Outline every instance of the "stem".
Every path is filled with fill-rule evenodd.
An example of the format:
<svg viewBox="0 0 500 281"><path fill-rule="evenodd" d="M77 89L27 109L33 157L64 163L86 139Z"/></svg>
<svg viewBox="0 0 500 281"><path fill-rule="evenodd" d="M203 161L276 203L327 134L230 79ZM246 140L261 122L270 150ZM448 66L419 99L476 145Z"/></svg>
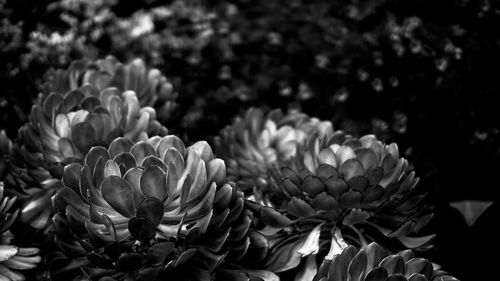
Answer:
<svg viewBox="0 0 500 281"><path fill-rule="evenodd" d="M366 240L360 230L355 227L356 226L350 225L349 228L355 232L358 237L360 241L361 245L362 248L366 247L368 244Z"/></svg>
<svg viewBox="0 0 500 281"><path fill-rule="evenodd" d="M340 254L344 249L348 247L348 245L343 238L340 228L336 227L335 226L332 230L332 238L331 242L330 251L329 252L325 258L327 260L331 260L335 257L333 256Z"/></svg>

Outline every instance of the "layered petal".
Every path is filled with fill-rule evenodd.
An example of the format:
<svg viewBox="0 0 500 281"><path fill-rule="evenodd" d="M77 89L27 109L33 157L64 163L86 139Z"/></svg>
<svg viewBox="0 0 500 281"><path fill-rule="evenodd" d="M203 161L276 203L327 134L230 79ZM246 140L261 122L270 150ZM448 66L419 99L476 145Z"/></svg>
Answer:
<svg viewBox="0 0 500 281"><path fill-rule="evenodd" d="M247 251L249 240L247 234L251 219L249 213L243 210L243 193L236 190L235 184L225 179L225 166L222 160L214 157L212 150L206 142L202 141L186 147L178 137L170 135L163 137L154 137L147 140L134 142L124 137L116 138L107 148L97 146L89 150L82 165L77 163L66 166L63 177L64 188L55 195L53 201L57 213L54 219L57 239L70 245L76 241L87 254L85 269L101 269L92 273L96 278L105 272L99 270L114 269L114 279L136 278L145 270L155 270L158 277L167 271L188 269L212 272L226 259L233 261L241 259ZM76 251L71 247L66 247L65 255L71 256ZM112 256L108 252L112 244L117 252ZM158 257L160 248L165 248L167 252Z"/></svg>
<svg viewBox="0 0 500 281"><path fill-rule="evenodd" d="M251 108L241 117L236 118L231 126L226 127L216 140L217 153L228 163L228 177L237 182L241 189L248 195L255 186L261 188L269 185L269 171L278 160L287 159L295 155L297 148L305 142L307 136L316 133L326 137L331 134L333 129L330 122L319 120L297 112L292 112L285 114L279 110L274 110L266 114L261 109Z"/></svg>
<svg viewBox="0 0 500 281"><path fill-rule="evenodd" d="M134 142L147 140L151 136L164 136L168 132L156 119L156 114L154 109L141 106L137 91L150 91L140 87L149 87L147 83L128 83L103 79L93 76L103 62L92 63L75 62L66 70L56 71L55 82L51 86L49 95L41 96L40 101L33 106L30 116L30 121L19 130L19 135L8 156L10 165L6 181L12 188L12 192L20 197L23 207L20 219L36 229L47 229L52 214L50 210L50 197L63 186L60 181L63 175L64 167L71 163L82 163L85 156L92 147L99 146L107 148L114 139L123 136ZM119 167L108 165L107 173L116 172Z"/></svg>
<svg viewBox="0 0 500 281"><path fill-rule="evenodd" d="M294 252L307 256L320 253L321 257L330 259L344 249L348 244L365 245L373 240L382 243L395 242L408 248L427 248L434 235L423 235L418 231L428 223L432 216L424 201L425 196L415 188L418 180L413 171L409 170L408 160L400 157L396 144L383 144L372 135L356 138L337 131L328 138L313 134L299 147L293 157L279 159L271 171L270 185L262 189L255 189L249 199L255 201L250 205L258 220L255 225L271 243L270 255L277 261L282 259L289 260L284 256L277 257L278 253L292 255L288 250L300 247L300 251ZM280 225L269 219L268 214L273 214L272 218L278 218L289 223ZM306 251L299 245L308 240L308 248L313 250ZM312 241L303 237L322 237Z"/></svg>
<svg viewBox="0 0 500 281"><path fill-rule="evenodd" d="M322 263L313 281L337 281L358 280L362 281L377 280L402 280L400 281L413 280L429 281L438 280L458 280L444 272L434 268L434 264L430 261L426 259L416 257L412 251L408 250L393 254L386 250L376 243L372 243L360 249L350 246L345 249L340 253L334 256L332 260L327 260Z"/></svg>

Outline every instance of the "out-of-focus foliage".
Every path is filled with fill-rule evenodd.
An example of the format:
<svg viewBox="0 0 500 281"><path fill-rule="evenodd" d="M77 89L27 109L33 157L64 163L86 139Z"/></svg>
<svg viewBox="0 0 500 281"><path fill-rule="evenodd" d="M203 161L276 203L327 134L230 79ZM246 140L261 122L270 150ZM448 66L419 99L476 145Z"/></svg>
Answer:
<svg viewBox="0 0 500 281"><path fill-rule="evenodd" d="M9 229L16 219L19 212L13 206L17 198L4 197L4 183L0 180L0 252L0 279L9 281L26 280L26 276L21 272L35 268L42 258L39 254L39 249L32 247L20 247L13 243L15 239Z"/></svg>
<svg viewBox="0 0 500 281"><path fill-rule="evenodd" d="M474 114L467 113L463 105L474 77L494 76L494 65L490 62L470 76L482 55L477 50L486 48L495 54L493 47L498 34L483 27L498 21L495 3L488 1L442 1L437 6L428 1L404 1L390 0L356 1L352 0L336 1L209 1L205 3L194 1L149 1L130 8L115 1L100 1L67 0L53 2L45 7L37 7L39 21L30 20L4 23L19 43L10 49L19 54L24 68L43 69L52 66L65 66L75 57L112 53L124 62L138 56L155 66L161 66L161 70L179 84L185 107L178 126L193 139L214 134L207 131L207 125L222 128L220 119L233 117L240 108L252 105L266 105L271 107L296 108L333 120L337 127L357 134L375 130L380 137L405 139L414 132L407 124L428 117L417 114L430 102L444 99L432 97L435 92L450 98L455 97L451 111L471 127L464 129L470 141L496 143L497 126L493 124L476 130L474 124L488 119L478 110L483 103L473 105ZM487 100L494 85L489 82L480 86ZM452 82L461 79L463 87L458 88ZM14 30L23 29L23 35Z"/></svg>

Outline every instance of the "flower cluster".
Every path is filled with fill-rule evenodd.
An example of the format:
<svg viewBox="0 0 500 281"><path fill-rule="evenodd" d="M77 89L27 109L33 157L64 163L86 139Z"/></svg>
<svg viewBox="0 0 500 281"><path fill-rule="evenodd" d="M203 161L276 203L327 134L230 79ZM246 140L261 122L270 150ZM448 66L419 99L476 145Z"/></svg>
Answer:
<svg viewBox="0 0 500 281"><path fill-rule="evenodd" d="M53 211L48 206L52 197L61 186L60 181L65 165L75 162L81 162L92 147L98 145L108 146L117 137L123 136L135 141L146 140L149 135L164 135L168 132L156 119L156 111L150 107L141 107L137 94L133 91L134 83L122 83L120 89L106 82L106 78L114 77L106 72L93 69L89 70L77 66L86 63L78 60L66 71L58 71L49 95L41 95L39 100L33 107L30 114L30 121L21 128L17 140L13 146L11 156L7 156L11 165L6 180L14 187L13 191L24 203L19 217L36 229L46 229ZM143 89L154 88L159 83L152 79L143 83ZM81 76L82 70L85 75Z"/></svg>
<svg viewBox="0 0 500 281"><path fill-rule="evenodd" d="M187 148L178 137L170 135L163 137L153 137L145 141L134 142L124 137L115 139L107 149L101 146L95 146L87 154L83 163L74 163L66 166L62 179L64 187L53 198L56 214L53 219L58 244L70 257L85 257L87 248L92 247L92 254L87 256L84 266L91 278L110 276L118 280L147 278L151 280L167 274L172 280L178 275L180 280L189 276L208 280L222 259L239 260L245 253L248 241L246 233L250 224L250 216L243 211L243 194L235 189L234 183L226 182L224 161L214 157L210 146L205 142L198 142Z"/></svg>
<svg viewBox="0 0 500 281"><path fill-rule="evenodd" d="M417 258L411 250L406 250L395 254L391 254L376 243L372 243L361 249L357 249L353 246L349 246L333 259L322 264L318 273L313 280L318 281L345 280L361 280L365 281L372 280L399 280L403 281L407 280L436 281L456 281L457 279L448 275L428 260L421 258Z"/></svg>
<svg viewBox="0 0 500 281"><path fill-rule="evenodd" d="M401 157L396 144L385 144L372 135L356 138L339 131L334 131L330 124L293 112L285 116L277 111L269 113L267 120L259 110L250 109L243 119L236 119L234 125L223 130L221 138L226 141L221 145L223 158L228 164L228 174L244 187L253 187L244 189L248 196L247 207L255 213L254 225L256 244L265 245L267 253L261 256L262 261L254 261L274 272L285 272L298 267L301 275L317 267L316 260L331 260L350 245L367 246L369 242L376 241L385 245L397 244L405 248L428 248L434 235L422 235L417 233L432 219L432 214L424 202L425 195L416 188L418 179L409 168L408 161Z"/></svg>
<svg viewBox="0 0 500 281"><path fill-rule="evenodd" d="M269 182L269 173L278 160L287 159L296 154L297 147L305 142L308 136L316 132L324 136L333 134L333 128L330 122L312 118L302 113L296 112L286 115L281 110L274 110L265 115L261 109L250 108L242 118L236 118L232 125L225 128L216 140L218 152L228 163L228 176L238 182L241 189L251 191L253 187L266 187Z"/></svg>
<svg viewBox="0 0 500 281"><path fill-rule="evenodd" d="M63 68L51 69L41 78L40 91L15 138L0 129L0 280L164 280L183 281L187 280L272 281L284 280L325 281L374 280L457 281L430 261L416 256L418 252L432 248L435 234L425 229L434 215L425 190L420 187L418 174L395 143L386 142L383 134L353 134L333 128L334 114L313 115L301 112L309 100L326 100L322 108L345 101L349 96L345 89L326 98L324 93L313 89L316 75L331 74L331 64L337 55L323 47L337 44L344 48L373 44L385 38L355 38L343 27L332 22L314 21L315 15L323 19L335 7L330 4L301 13L290 25L282 24L287 17L300 10L302 0L284 8L280 1L259 4L244 11L238 9L250 4L220 4L213 10L183 1L174 1L165 7L148 0L148 9L132 12L130 17L118 16L123 8L117 1L62 0L51 4L47 9L55 14L64 9L60 19L72 28L64 32L32 32L27 48L34 50L23 58L30 62L60 54L62 60L51 64ZM426 47L416 35L422 24L416 17L399 21L390 18L376 27L391 35L391 45L402 53L410 43L413 53L427 56ZM374 77L368 72L356 68L357 79L369 82L376 92L387 86L388 79L395 88L398 80ZM258 20L256 29L239 20L240 15L258 15L266 10L281 12L273 21ZM352 4L347 16L354 22L362 22L376 9ZM209 131L210 138L194 141L186 127ZM313 76L296 69L302 59L316 71ZM253 45L263 47L259 54L237 55ZM72 60L68 47L79 53L104 51ZM406 130L405 114L397 115L399 130ZM235 100L239 106L226 110L219 105ZM315 37L330 42L317 49ZM113 57L103 50L103 42L109 42ZM165 64L173 61L184 67L182 71ZM216 119L225 126L204 126ZM384 63L380 54L374 53L378 65ZM373 123L375 133L385 122ZM84 48L92 42L97 50ZM204 92L198 96L192 93L203 88ZM312 21L316 24L294 29ZM318 30L329 31L319 37Z"/></svg>

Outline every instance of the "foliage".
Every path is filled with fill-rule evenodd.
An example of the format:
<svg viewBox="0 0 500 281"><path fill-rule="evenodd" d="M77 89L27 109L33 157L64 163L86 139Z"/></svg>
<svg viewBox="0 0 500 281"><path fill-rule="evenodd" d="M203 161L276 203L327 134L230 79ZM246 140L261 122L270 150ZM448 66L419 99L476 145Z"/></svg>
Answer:
<svg viewBox="0 0 500 281"><path fill-rule="evenodd" d="M1 208L2 214L10 214L9 239L2 239L0 278L16 244L28 248L26 260L38 260L38 248L45 259L37 268L23 272L27 278L97 278L111 270L115 279L170 274L183 278L174 268L186 263L198 279L245 280L252 278L268 280L300 278L330 281L332 271L346 265L342 257L358 251L347 244L365 249L374 240L391 252L411 248L464 279L487 279L488 273L469 269L482 267L480 256L493 242L483 237L496 237L488 218L498 208L493 187L500 184L496 172L500 167L500 126L495 93L499 90L499 33L500 3L495 0L447 0L438 2L426 0L255 1L241 0L141 0L132 4L114 0L0 0L0 157L0 179L4 184L8 208ZM162 170L168 179L174 157L177 170L187 171L167 184L166 190L177 189L179 198L165 201L162 208L177 209L177 199L183 203L177 213L187 216L171 228L200 228L187 235L160 236L150 226L159 227L156 215L124 192L118 205L110 203L101 189L102 179L114 175L124 178L130 168L147 171L150 164ZM218 170L229 182L216 181L218 195L195 198L207 206L219 201L210 219L205 212L194 220L184 204L193 199L189 188L211 178L214 165L205 158L215 153ZM111 145L123 139L153 146L132 152L122 146L124 155L157 154L149 164L116 158ZM179 156L158 155L157 140L168 134ZM133 204L134 227L110 210ZM107 156L88 163L89 154L96 146L110 151ZM199 151L203 162L193 161L179 145ZM197 239L199 233L213 233L211 244ZM90 186L107 199L89 198ZM169 256L156 256L156 248L168 247ZM222 234L199 226L218 225ZM129 263L137 263L138 268L122 273ZM459 244L463 251L461 257L451 254ZM164 177L159 174L147 178L154 182ZM78 252L76 263L67 259ZM139 223L144 226L144 234L136 229ZM146 193L137 182L128 182ZM433 274L420 272L430 281ZM57 203L54 207L51 197L56 194ZM168 264L164 273L156 270Z"/></svg>

